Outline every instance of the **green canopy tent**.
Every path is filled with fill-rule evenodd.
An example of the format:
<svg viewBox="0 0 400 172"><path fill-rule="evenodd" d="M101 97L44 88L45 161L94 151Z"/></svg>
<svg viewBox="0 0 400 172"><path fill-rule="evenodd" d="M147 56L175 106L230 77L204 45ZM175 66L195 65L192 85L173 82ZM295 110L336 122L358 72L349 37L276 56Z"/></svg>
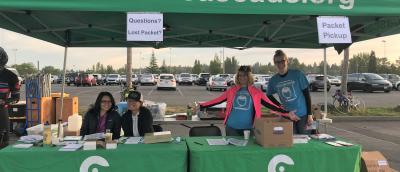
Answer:
<svg viewBox="0 0 400 172"><path fill-rule="evenodd" d="M2 0L0 4L0 27L43 40L65 47L64 64L64 76L67 53L67 47L152 47L156 48L171 47L225 47L239 49L243 49L255 47L298 48L324 48L326 57L326 47L333 45L319 45L318 40L317 27L315 19L318 16L349 16L352 37L354 42L400 33L400 1L396 0L249 0L118 0L111 1L107 0ZM126 12L159 12L164 14L164 42L126 42ZM340 51L350 45L335 46Z"/></svg>

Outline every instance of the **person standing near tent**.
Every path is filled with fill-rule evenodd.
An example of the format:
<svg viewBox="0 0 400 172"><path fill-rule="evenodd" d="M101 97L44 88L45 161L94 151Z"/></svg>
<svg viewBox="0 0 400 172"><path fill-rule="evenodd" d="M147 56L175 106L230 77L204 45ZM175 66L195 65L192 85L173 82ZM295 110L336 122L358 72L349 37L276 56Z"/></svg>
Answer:
<svg viewBox="0 0 400 172"><path fill-rule="evenodd" d="M240 66L237 72L235 78L235 83L237 84L231 87L220 96L210 101L198 104L200 107L193 108L195 113L198 108L202 109L213 106L221 103L225 101L227 102L224 122L227 136L243 136L244 130L253 130L254 120L261 117L261 105L262 105L272 110L274 113L285 116L289 115L288 112L268 99L262 91L253 86L254 81L250 66Z"/></svg>
<svg viewBox="0 0 400 172"><path fill-rule="evenodd" d="M7 65L8 60L8 56L7 54L1 46L0 48L0 148L6 147L8 145L9 135L8 137L9 127L9 117L7 108L10 103L17 103L19 100L20 96L19 92L20 88L20 84L17 75L5 68L6 63Z"/></svg>
<svg viewBox="0 0 400 172"><path fill-rule="evenodd" d="M112 140L120 138L121 126L121 118L119 114L116 110L116 106L115 101L111 93L107 92L100 92L93 107L91 107L85 115L82 125L80 134L83 136L92 134L97 133L104 133L109 129L112 134Z"/></svg>
<svg viewBox="0 0 400 172"><path fill-rule="evenodd" d="M294 134L310 134L310 131L306 130L306 126L311 124L313 121L313 117L311 114L311 100L308 86L309 86L308 81L305 76L302 72L298 70L288 69L288 58L286 54L281 50L277 50L273 58L278 73L273 76L269 81L267 93L268 98L276 104L282 104L285 110L289 111L296 116L290 116L290 118L293 122L293 128ZM280 103L274 98L273 94L278 94L281 103Z"/></svg>

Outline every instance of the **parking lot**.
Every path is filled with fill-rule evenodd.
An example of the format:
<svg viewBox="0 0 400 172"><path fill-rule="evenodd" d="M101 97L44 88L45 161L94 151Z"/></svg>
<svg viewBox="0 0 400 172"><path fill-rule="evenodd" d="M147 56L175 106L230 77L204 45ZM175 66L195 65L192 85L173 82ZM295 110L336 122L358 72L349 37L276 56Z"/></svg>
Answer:
<svg viewBox="0 0 400 172"><path fill-rule="evenodd" d="M144 95L144 99L159 102L164 102L171 106L183 106L190 102L199 101L205 101L216 97L223 93L220 91L207 91L205 86L177 86L177 91L169 90L157 90L155 86L139 86L138 89ZM80 109L83 109L94 102L97 94L102 91L108 91L112 93L117 102L120 100L120 91L123 89L119 86L101 86L87 87L65 86L65 92L75 96L79 96L79 101ZM400 91L393 90L389 93L379 92L367 93L360 91L353 91L353 95L359 97L365 101L367 107L394 107L400 104ZM311 92L312 102L314 104L324 102L324 94L321 89L317 92ZM328 95L328 103L332 102L331 94L340 87L333 86ZM52 89L53 92L61 92L61 84L53 84ZM23 85L21 92L22 99L25 99L25 93Z"/></svg>
<svg viewBox="0 0 400 172"><path fill-rule="evenodd" d="M400 132L400 121L359 121L335 122L328 126L328 133L333 134L339 137L344 138L354 143L362 145L363 151L377 150L382 152L389 160L391 167L400 170ZM216 97L222 93L218 91L207 91L205 86L178 86L176 91L170 90L157 90L155 86L139 86L138 90L142 92L145 99L157 102L165 102L169 106L185 106L188 102L199 101L205 101ZM89 105L95 102L97 94L101 91L108 91L112 93L118 103L121 89L121 86L103 86L85 87L65 86L65 92L79 97L80 111L86 111ZM369 107L393 107L399 104L400 96L400 91L393 91L389 93L379 92L370 93L358 92L353 92L353 95L361 97ZM188 135L188 128L177 125L165 125L163 129L173 131L174 135L184 136ZM318 103L323 102L323 91L311 93L313 103ZM61 91L61 85L53 85L52 92L57 92ZM328 102L332 101L330 96L338 87L332 87L328 96ZM25 99L24 87L22 87L22 99ZM223 129L223 125L218 126Z"/></svg>

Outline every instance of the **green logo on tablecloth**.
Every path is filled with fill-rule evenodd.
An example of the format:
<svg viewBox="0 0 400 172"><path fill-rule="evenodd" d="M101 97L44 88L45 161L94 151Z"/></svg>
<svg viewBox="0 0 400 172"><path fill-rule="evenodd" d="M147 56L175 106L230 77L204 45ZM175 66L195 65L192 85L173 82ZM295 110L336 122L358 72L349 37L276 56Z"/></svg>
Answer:
<svg viewBox="0 0 400 172"><path fill-rule="evenodd" d="M107 160L102 157L98 156L91 156L84 160L80 167L80 172L89 172L90 166L95 165L99 165L105 167L109 167L109 164ZM92 168L94 169L90 172L98 172L98 169L96 168Z"/></svg>
<svg viewBox="0 0 400 172"><path fill-rule="evenodd" d="M270 161L268 165L268 172L276 172L276 169L280 163L284 163L290 165L294 165L294 161L290 157L286 155L281 154L273 157ZM279 167L279 172L285 172L285 168L282 166Z"/></svg>

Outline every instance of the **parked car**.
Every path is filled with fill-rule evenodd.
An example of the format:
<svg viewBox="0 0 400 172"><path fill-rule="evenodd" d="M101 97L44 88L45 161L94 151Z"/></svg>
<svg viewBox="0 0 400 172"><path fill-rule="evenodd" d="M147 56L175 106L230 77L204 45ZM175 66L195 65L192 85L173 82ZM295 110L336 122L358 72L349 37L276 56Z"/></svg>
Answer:
<svg viewBox="0 0 400 172"><path fill-rule="evenodd" d="M120 84L120 80L121 76L118 74L109 74L108 76L107 74L106 81L106 85L118 85Z"/></svg>
<svg viewBox="0 0 400 172"><path fill-rule="evenodd" d="M309 87L310 91L317 91L319 89L324 89L324 75L307 75L307 78L309 83ZM327 91L329 91L331 87L331 85L328 79L327 80Z"/></svg>
<svg viewBox="0 0 400 172"><path fill-rule="evenodd" d="M199 74L199 78L196 82L196 85L201 85L199 86L203 85L207 85L208 80L209 82L210 74L208 73L201 73Z"/></svg>
<svg viewBox="0 0 400 172"><path fill-rule="evenodd" d="M257 77L257 81L255 83L254 81L254 85L257 89L258 88L264 92L266 92L268 87L269 79L270 81L271 76L267 75L262 75Z"/></svg>
<svg viewBox="0 0 400 172"><path fill-rule="evenodd" d="M227 81L228 82L228 86L236 85L235 84L235 80L236 74L229 74L229 77Z"/></svg>
<svg viewBox="0 0 400 172"><path fill-rule="evenodd" d="M157 83L155 78L153 74L142 74L140 81L140 85L156 85L156 83Z"/></svg>
<svg viewBox="0 0 400 172"><path fill-rule="evenodd" d="M196 81L196 80L200 77L196 74L190 74L192 78L194 84Z"/></svg>
<svg viewBox="0 0 400 172"><path fill-rule="evenodd" d="M96 80L92 74L88 74L82 73L83 74L79 74L75 79L75 84L77 87L82 86L90 86L97 85L97 81Z"/></svg>
<svg viewBox="0 0 400 172"><path fill-rule="evenodd" d="M52 84L56 84L58 79L58 76L56 75L51 75L50 77L50 81Z"/></svg>
<svg viewBox="0 0 400 172"><path fill-rule="evenodd" d="M212 91L217 89L223 91L225 91L227 88L228 87L226 78L215 76L211 77L210 77L208 82L206 84L206 90Z"/></svg>
<svg viewBox="0 0 400 172"><path fill-rule="evenodd" d="M66 75L65 82L67 85L68 86L69 86L73 84L75 84L75 79L78 75L78 73L74 73L76 72L72 73L67 73Z"/></svg>
<svg viewBox="0 0 400 172"><path fill-rule="evenodd" d="M97 84L98 85L104 85L105 81L104 83L104 77L103 79L102 74L94 74L92 75L96 78Z"/></svg>
<svg viewBox="0 0 400 172"><path fill-rule="evenodd" d="M328 74L327 78L329 81L331 85L340 86L341 84L341 80L336 77L332 76L329 76Z"/></svg>
<svg viewBox="0 0 400 172"><path fill-rule="evenodd" d="M361 90L366 92L381 91L387 92L387 93L391 91L393 87L391 83L380 76L376 74L372 73L354 73L348 75L348 79L347 86L348 91L357 90Z"/></svg>
<svg viewBox="0 0 400 172"><path fill-rule="evenodd" d="M157 82L157 90L164 89L169 89L176 90L176 80L173 74L160 74L159 78L159 82Z"/></svg>
<svg viewBox="0 0 400 172"><path fill-rule="evenodd" d="M139 79L138 75L134 74L132 74L132 83L133 85L137 85L139 83Z"/></svg>
<svg viewBox="0 0 400 172"><path fill-rule="evenodd" d="M177 79L178 85L193 85L193 80L190 74L188 73L181 73L180 75L179 73L179 78Z"/></svg>
<svg viewBox="0 0 400 172"><path fill-rule="evenodd" d="M392 85L394 89L400 90L400 76L396 74L380 74L381 77L382 75L382 77L390 82L391 82Z"/></svg>
<svg viewBox="0 0 400 172"><path fill-rule="evenodd" d="M127 76L125 75L121 75L120 78L120 83L124 85L126 85L127 80Z"/></svg>

